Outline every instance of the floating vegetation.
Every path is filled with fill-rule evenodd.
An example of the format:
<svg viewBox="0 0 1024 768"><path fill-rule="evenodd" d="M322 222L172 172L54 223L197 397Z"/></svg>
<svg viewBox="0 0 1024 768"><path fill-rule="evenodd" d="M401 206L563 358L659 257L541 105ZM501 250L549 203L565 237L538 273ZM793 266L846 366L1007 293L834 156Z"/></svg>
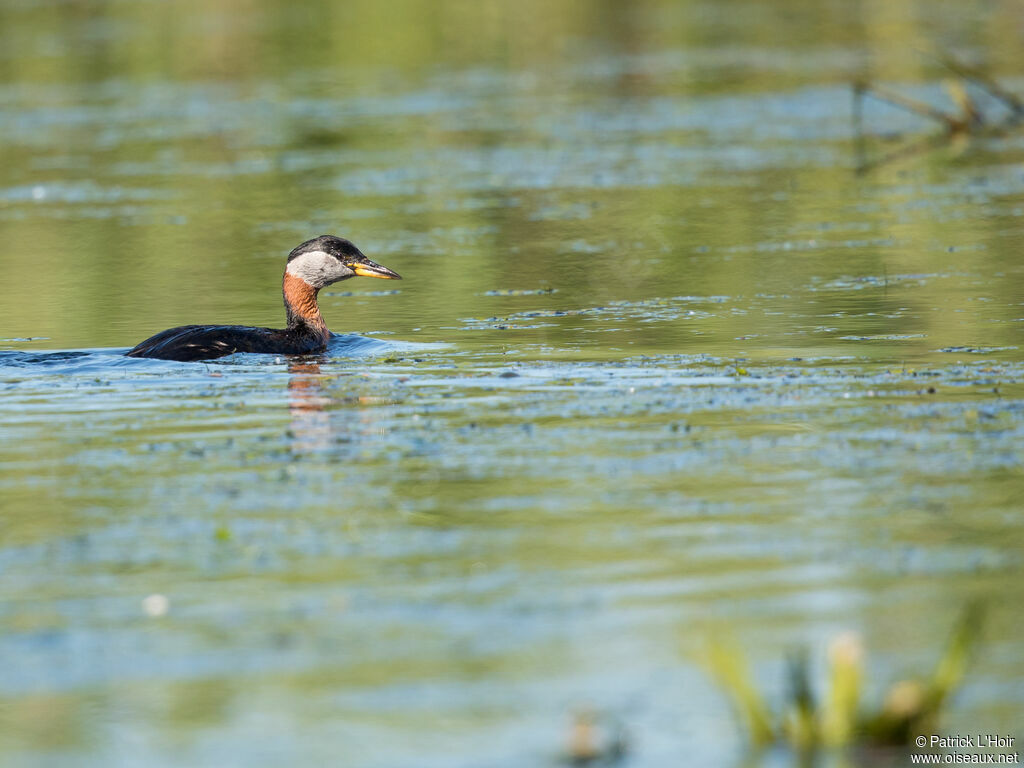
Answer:
<svg viewBox="0 0 1024 768"><path fill-rule="evenodd" d="M477 318L463 318L464 329L493 328L513 327L519 321L538 318L587 317L601 316L616 320L636 320L644 323L675 320L682 317L693 318L703 318L712 316L709 312L687 308L683 305L694 303L724 303L729 298L719 296L703 297L679 296L667 298L657 298L635 301L615 301L603 306L587 307L575 309L554 309L530 310L502 316L493 316L485 319ZM547 327L541 324L530 327Z"/></svg>
<svg viewBox="0 0 1024 768"><path fill-rule="evenodd" d="M474 328L488 328L498 330L528 330L552 327L558 327L553 323L541 323L525 324L499 321L495 317L494 322L488 322L478 323L472 326Z"/></svg>
<svg viewBox="0 0 1024 768"><path fill-rule="evenodd" d="M773 709L758 689L743 653L736 647L720 640L711 644L707 658L707 665L728 697L751 745L758 748L782 744L801 754L858 747L910 747L917 735L934 732L950 698L962 681L971 655L981 634L983 611L977 604L967 606L954 626L944 651L930 676L925 679L904 679L891 685L879 706L868 709L862 708L861 697L865 675L863 650L859 637L852 633L841 634L833 640L828 649L828 687L823 696L814 688L810 661L806 652L793 653L788 660L786 698L777 711Z"/></svg>
<svg viewBox="0 0 1024 768"><path fill-rule="evenodd" d="M502 296L519 296L550 295L559 291L551 286L532 290L500 289L486 291L482 295L491 297Z"/></svg>
<svg viewBox="0 0 1024 768"><path fill-rule="evenodd" d="M596 206L593 202L571 204L559 203L543 205L529 215L530 221L566 221L590 219Z"/></svg>
<svg viewBox="0 0 1024 768"><path fill-rule="evenodd" d="M988 354L1005 351L1012 351L1019 348L1016 346L982 347L952 346L942 348L936 351L944 353Z"/></svg>
<svg viewBox="0 0 1024 768"><path fill-rule="evenodd" d="M860 341L903 341L924 338L928 335L919 333L917 334L885 334L863 335L852 335L837 337L841 340Z"/></svg>
<svg viewBox="0 0 1024 768"><path fill-rule="evenodd" d="M116 186L102 186L92 181L74 182L55 182L25 186L19 186L0 189L0 201L13 203L30 202L39 203L43 202L69 204L92 203L106 203L126 201L140 201L165 200L171 197L167 192L154 189Z"/></svg>
<svg viewBox="0 0 1024 768"><path fill-rule="evenodd" d="M845 276L824 282L819 278L812 279L809 291L843 291L862 290L868 288L888 287L903 284L915 284L921 286L926 285L930 279L952 277L948 274L899 274L895 275L881 275Z"/></svg>
<svg viewBox="0 0 1024 768"><path fill-rule="evenodd" d="M322 295L332 297L350 297L354 296L373 297L390 296L400 294L402 290L396 289L391 290L369 291L362 291L324 292Z"/></svg>

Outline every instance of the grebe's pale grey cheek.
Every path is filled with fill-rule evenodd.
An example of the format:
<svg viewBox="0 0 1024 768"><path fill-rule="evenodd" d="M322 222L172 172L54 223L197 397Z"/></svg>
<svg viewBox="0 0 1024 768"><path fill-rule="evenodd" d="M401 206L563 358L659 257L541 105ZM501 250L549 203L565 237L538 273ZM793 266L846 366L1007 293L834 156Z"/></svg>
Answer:
<svg viewBox="0 0 1024 768"><path fill-rule="evenodd" d="M357 272L341 262L334 256L323 251L311 251L300 255L288 262L287 273L304 281L315 288L319 289L336 282L355 276Z"/></svg>

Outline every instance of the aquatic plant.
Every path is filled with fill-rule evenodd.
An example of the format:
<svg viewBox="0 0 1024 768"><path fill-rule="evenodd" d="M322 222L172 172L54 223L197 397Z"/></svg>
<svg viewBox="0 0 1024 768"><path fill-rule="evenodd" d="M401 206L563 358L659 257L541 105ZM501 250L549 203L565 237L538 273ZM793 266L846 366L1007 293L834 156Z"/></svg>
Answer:
<svg viewBox="0 0 1024 768"><path fill-rule="evenodd" d="M965 608L954 626L944 651L931 675L925 679L903 679L889 688L880 705L872 709L862 709L860 700L864 673L864 652L859 637L853 633L840 634L829 644L828 653L827 691L823 697L818 696L813 684L810 659L805 650L791 655L786 665L787 691L779 710L774 711L757 687L744 654L730 641L717 640L711 644L707 656L707 665L726 694L752 746L785 745L802 754L823 750L838 750L850 747L899 747L911 745L914 736L935 730L936 723L963 678L972 651L980 636L983 610L973 603Z"/></svg>

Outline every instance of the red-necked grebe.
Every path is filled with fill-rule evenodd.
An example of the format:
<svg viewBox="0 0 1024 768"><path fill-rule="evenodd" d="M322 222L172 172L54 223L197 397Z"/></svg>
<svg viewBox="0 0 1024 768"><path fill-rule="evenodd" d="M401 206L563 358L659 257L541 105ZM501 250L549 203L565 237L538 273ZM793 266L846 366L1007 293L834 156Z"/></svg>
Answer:
<svg viewBox="0 0 1024 768"><path fill-rule="evenodd" d="M239 352L291 355L313 354L324 351L331 336L317 304L317 291L329 285L358 275L388 279L401 279L400 275L367 259L351 241L329 235L323 235L298 245L289 255L283 279L283 294L288 326L283 329L237 326L188 325L165 330L140 343L125 355L129 356L184 361L208 360Z"/></svg>

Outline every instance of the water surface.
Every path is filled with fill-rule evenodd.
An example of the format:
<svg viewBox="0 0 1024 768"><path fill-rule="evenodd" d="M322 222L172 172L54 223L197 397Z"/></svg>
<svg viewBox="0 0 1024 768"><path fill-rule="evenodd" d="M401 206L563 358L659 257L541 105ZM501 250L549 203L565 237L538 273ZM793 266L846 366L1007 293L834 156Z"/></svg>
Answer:
<svg viewBox="0 0 1024 768"><path fill-rule="evenodd" d="M194 765L509 766L557 764L575 711L594 709L629 733L628 766L734 763L743 749L725 702L696 659L713 631L740 637L766 690L780 695L785 651L806 644L821 662L828 639L850 628L866 638L873 698L901 675L927 673L961 604L982 598L991 609L985 645L945 725L952 732L1019 732L1024 662L1017 616L1022 594L1024 385L1024 144L1019 133L988 134L858 175L849 81L865 73L909 94L943 104L942 69L919 50L951 44L1022 92L1013 4L945 3L821 7L808 3L443 4L414 2L286 5L8 4L0 12L0 219L5 296L0 305L0 572L0 750L9 765ZM122 358L123 351L154 332L183 323L281 324L279 279L289 249L325 231L346 236L406 280L341 282L320 295L326 320L343 337L322 357L236 356L202 365ZM874 103L864 112L874 154L934 130L926 121ZM166 596L166 615L154 615L148 595Z"/></svg>

